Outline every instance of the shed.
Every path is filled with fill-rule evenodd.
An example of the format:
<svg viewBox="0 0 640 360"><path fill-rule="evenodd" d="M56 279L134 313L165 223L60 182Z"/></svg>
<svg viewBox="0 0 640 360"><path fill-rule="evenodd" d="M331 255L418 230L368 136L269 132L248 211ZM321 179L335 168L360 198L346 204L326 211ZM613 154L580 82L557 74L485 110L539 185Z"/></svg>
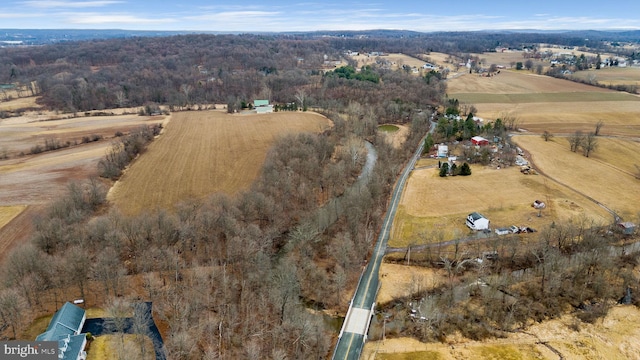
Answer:
<svg viewBox="0 0 640 360"><path fill-rule="evenodd" d="M483 145L487 145L489 144L489 140L484 138L480 136L475 136L471 138L471 142L475 145L481 146Z"/></svg>
<svg viewBox="0 0 640 360"><path fill-rule="evenodd" d="M631 235L634 233L636 226L634 223L630 222L621 222L617 225L622 229L622 233L626 235Z"/></svg>
<svg viewBox="0 0 640 360"><path fill-rule="evenodd" d="M498 228L494 230L497 235L506 235L512 233L511 229L509 228Z"/></svg>
<svg viewBox="0 0 640 360"><path fill-rule="evenodd" d="M466 224L470 229L475 230L488 230L489 228L489 220L481 214L476 212L474 212L469 214L466 220Z"/></svg>

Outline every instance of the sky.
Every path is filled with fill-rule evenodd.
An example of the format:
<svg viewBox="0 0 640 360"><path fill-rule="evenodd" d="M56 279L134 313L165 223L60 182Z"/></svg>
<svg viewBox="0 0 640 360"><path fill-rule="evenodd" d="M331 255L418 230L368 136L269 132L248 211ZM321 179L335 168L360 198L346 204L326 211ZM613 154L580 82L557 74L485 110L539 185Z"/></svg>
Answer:
<svg viewBox="0 0 640 360"><path fill-rule="evenodd" d="M614 2L590 0L487 0L423 0L419 2L412 1L382 0L375 1L329 0L321 2L292 0L171 0L140 1L114 0L88 0L84 1L66 0L3 0L0 6L0 28L11 29L108 29L186 31L249 32L275 32L329 30L364 30L381 29L410 30L423 32L440 31L509 30L527 29L552 30L640 30L640 0L619 0Z"/></svg>

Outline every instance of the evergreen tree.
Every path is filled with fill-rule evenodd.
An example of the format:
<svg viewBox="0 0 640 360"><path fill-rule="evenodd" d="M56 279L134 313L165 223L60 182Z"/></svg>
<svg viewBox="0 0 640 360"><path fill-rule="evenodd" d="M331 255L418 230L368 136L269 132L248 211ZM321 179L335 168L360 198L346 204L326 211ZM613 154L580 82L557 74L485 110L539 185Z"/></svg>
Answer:
<svg viewBox="0 0 640 360"><path fill-rule="evenodd" d="M450 170L451 175L454 176L458 175L460 172L460 170L455 163L452 163Z"/></svg>
<svg viewBox="0 0 640 360"><path fill-rule="evenodd" d="M440 168L439 176L442 177L446 177L448 173L449 169L449 167L448 163L443 163L441 167Z"/></svg>
<svg viewBox="0 0 640 360"><path fill-rule="evenodd" d="M429 133L425 139L424 144L423 154L426 153L428 153L434 145L435 144L431 133Z"/></svg>
<svg viewBox="0 0 640 360"><path fill-rule="evenodd" d="M471 169L468 163L464 162L460 169L460 170L459 174L462 176L467 176L471 175Z"/></svg>

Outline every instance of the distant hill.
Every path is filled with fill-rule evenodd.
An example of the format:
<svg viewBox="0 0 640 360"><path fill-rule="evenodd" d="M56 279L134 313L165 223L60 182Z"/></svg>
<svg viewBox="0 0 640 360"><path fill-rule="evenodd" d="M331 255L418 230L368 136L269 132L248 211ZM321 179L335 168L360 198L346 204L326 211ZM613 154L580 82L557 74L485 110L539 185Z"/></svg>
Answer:
<svg viewBox="0 0 640 360"><path fill-rule="evenodd" d="M572 39L572 42L599 41L640 42L640 30L610 31L586 30L573 31L563 30L539 30L533 29L472 31L468 32L431 32L427 33L407 30L397 30L375 29L362 31L342 31L334 30L305 32L257 33L262 34L292 36L304 38L319 37L348 38L352 39L363 38L401 38L405 39L420 38L440 38L444 37L455 38L484 37L488 36L493 38L497 41L505 41L512 42L517 38L521 38L521 42L549 42L554 43L562 39ZM58 43L62 42L120 38L143 37L161 37L190 34L234 34L230 32L182 31L138 31L114 29L110 30L42 29L0 29L0 47L7 46L41 45Z"/></svg>

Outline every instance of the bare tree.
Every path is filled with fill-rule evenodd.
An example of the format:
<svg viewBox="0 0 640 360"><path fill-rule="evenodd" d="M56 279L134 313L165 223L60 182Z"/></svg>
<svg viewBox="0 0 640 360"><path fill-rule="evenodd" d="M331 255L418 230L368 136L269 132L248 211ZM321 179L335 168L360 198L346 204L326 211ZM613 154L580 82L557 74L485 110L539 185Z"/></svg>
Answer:
<svg viewBox="0 0 640 360"><path fill-rule="evenodd" d="M527 59L524 63L524 65L527 70L531 70L533 67L533 61L531 59Z"/></svg>
<svg viewBox="0 0 640 360"><path fill-rule="evenodd" d="M594 136L599 136L601 130L604 125L604 121L600 120L596 123L595 128Z"/></svg>
<svg viewBox="0 0 640 360"><path fill-rule="evenodd" d="M145 358L148 350L147 347L147 343L146 339L149 338L149 328L153 320L152 320L149 312L145 308L144 304L138 304L134 312L134 315L132 321L132 329L135 336L136 343L138 344L140 354L143 359Z"/></svg>
<svg viewBox="0 0 640 360"><path fill-rule="evenodd" d="M301 108L304 109L306 108L305 103L306 97L305 90L301 88L297 90L295 97Z"/></svg>
<svg viewBox="0 0 640 360"><path fill-rule="evenodd" d="M125 349L125 344L123 335L128 321L127 319L132 309L131 305L129 301L122 298L113 298L107 303L106 311L109 317L106 324L108 328L120 335L121 345L121 349Z"/></svg>
<svg viewBox="0 0 640 360"><path fill-rule="evenodd" d="M598 143L595 132L591 132L585 137L582 145L583 153L585 157L589 157L590 153L596 150Z"/></svg>
<svg viewBox="0 0 640 360"><path fill-rule="evenodd" d="M568 137L568 139L570 146L570 150L573 152L577 152L577 151L582 145L584 140L584 136L581 131L576 131L576 132Z"/></svg>
<svg viewBox="0 0 640 360"><path fill-rule="evenodd" d="M121 107L121 108L125 106L127 102L126 93L122 90L118 90L120 91L116 91L115 95L116 97L116 101L119 107Z"/></svg>
<svg viewBox="0 0 640 360"><path fill-rule="evenodd" d="M552 135L549 131L545 130L541 136L542 136L542 137L545 141L549 141L552 137L553 139L553 133Z"/></svg>
<svg viewBox="0 0 640 360"><path fill-rule="evenodd" d="M271 290L274 303L278 306L279 310L280 324L284 322L288 308L292 303L296 303L298 300L300 292L300 285L296 276L297 270L295 263L285 258L282 263L275 269L272 278L272 285Z"/></svg>
<svg viewBox="0 0 640 360"><path fill-rule="evenodd" d="M21 296L17 290L13 289L7 289L0 291L0 328L4 324L11 327L13 339L17 339L17 332L20 328L24 319L24 313L27 308L26 300Z"/></svg>
<svg viewBox="0 0 640 360"><path fill-rule="evenodd" d="M518 129L520 124L518 116L516 114L509 112L503 112L500 117L506 129L510 131L513 131Z"/></svg>
<svg viewBox="0 0 640 360"><path fill-rule="evenodd" d="M542 64L538 64L537 66L536 64L535 70L536 74L541 75L543 73L544 67Z"/></svg>

